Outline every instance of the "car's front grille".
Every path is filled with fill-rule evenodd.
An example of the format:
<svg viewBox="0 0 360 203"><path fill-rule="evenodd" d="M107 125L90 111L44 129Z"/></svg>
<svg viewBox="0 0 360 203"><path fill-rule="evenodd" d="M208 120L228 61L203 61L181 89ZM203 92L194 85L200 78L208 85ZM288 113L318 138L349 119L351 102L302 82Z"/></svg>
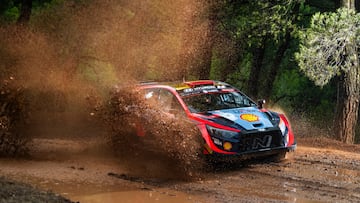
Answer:
<svg viewBox="0 0 360 203"><path fill-rule="evenodd" d="M240 137L238 145L238 152L256 151L257 150L272 148L281 146L283 144L283 140L281 132L278 130L274 131L269 131L252 133L242 134Z"/></svg>

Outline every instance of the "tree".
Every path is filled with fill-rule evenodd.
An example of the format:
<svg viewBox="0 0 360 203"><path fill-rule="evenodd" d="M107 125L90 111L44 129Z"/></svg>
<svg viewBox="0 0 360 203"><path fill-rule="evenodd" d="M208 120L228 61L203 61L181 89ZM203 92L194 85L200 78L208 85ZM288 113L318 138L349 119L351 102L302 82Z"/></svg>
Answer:
<svg viewBox="0 0 360 203"><path fill-rule="evenodd" d="M342 8L336 12L322 13L316 13L312 18L310 27L300 34L300 49L296 56L300 68L310 79L314 81L316 85L323 86L329 82L333 78L337 76L339 77L338 97L336 110L335 114L334 125L336 136L342 141L346 143L354 143L355 133L355 129L358 117L359 102L360 96L360 68L359 64L360 32L360 14L357 14L354 9Z"/></svg>
<svg viewBox="0 0 360 203"><path fill-rule="evenodd" d="M216 36L216 31L217 33L216 27L218 23L218 19L216 15L221 7L221 4L216 0L211 0L207 2L205 14L208 20L207 25L208 28L206 33L205 40L206 40L200 48L202 53L200 55L202 60L198 68L198 75L199 79L208 79L210 76L212 54L214 43Z"/></svg>
<svg viewBox="0 0 360 203"><path fill-rule="evenodd" d="M290 31L288 31L285 35L284 40L281 42L276 51L272 64L271 64L269 72L268 77L264 86L264 96L265 100L269 100L269 99L272 94L273 86L274 86L274 82L278 73L279 69L280 69L280 65L282 61L286 51L290 45L291 38Z"/></svg>
<svg viewBox="0 0 360 203"><path fill-rule="evenodd" d="M252 62L252 66L250 70L250 73L247 86L248 87L249 95L250 95L255 98L256 97L258 96L259 86L259 81L261 70L263 66L263 62L265 53L265 41L266 43L267 36L265 36L261 39L263 40L256 46L258 47L253 48L252 55L253 55Z"/></svg>
<svg viewBox="0 0 360 203"><path fill-rule="evenodd" d="M0 21L2 21L8 23L12 23L16 22L18 24L26 24L29 22L34 10L45 8L49 8L50 5L58 4L62 2L60 1L46 0L1 0L0 7Z"/></svg>
<svg viewBox="0 0 360 203"><path fill-rule="evenodd" d="M221 57L222 61L217 77L226 78L234 78L236 84L241 80L248 93L253 97L257 97L263 93L265 88L271 90L283 57L290 44L292 31L295 27L294 23L298 14L299 6L302 0L295 0L289 1L285 0L265 1L257 1L241 0L237 1L228 0L222 1L222 7L217 15L218 27L219 36L226 39L221 39L218 44L226 42L227 46L221 45L215 46L217 57ZM264 77L271 63L272 78ZM233 52L228 50L233 48ZM236 73L243 72L240 74Z"/></svg>
<svg viewBox="0 0 360 203"><path fill-rule="evenodd" d="M33 4L32 0L22 0L21 4L20 15L17 21L17 23L21 24L25 24L25 23L29 22L32 10L32 2Z"/></svg>

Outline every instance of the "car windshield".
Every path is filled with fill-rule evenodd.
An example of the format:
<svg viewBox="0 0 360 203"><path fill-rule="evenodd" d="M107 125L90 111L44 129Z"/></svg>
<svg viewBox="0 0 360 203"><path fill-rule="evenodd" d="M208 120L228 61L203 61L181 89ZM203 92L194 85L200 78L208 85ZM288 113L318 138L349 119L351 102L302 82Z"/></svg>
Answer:
<svg viewBox="0 0 360 203"><path fill-rule="evenodd" d="M236 108L256 106L256 104L247 97L239 92L222 92L206 93L190 95L182 97L184 101L191 113L198 113L211 111L216 110Z"/></svg>

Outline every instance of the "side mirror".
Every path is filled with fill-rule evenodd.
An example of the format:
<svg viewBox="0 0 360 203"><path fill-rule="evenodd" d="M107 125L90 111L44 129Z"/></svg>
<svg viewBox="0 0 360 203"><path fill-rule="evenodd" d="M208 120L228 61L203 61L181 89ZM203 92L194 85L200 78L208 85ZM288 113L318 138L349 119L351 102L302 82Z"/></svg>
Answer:
<svg viewBox="0 0 360 203"><path fill-rule="evenodd" d="M265 99L262 99L258 100L257 104L258 102L258 108L261 109L262 109L265 103L266 103Z"/></svg>

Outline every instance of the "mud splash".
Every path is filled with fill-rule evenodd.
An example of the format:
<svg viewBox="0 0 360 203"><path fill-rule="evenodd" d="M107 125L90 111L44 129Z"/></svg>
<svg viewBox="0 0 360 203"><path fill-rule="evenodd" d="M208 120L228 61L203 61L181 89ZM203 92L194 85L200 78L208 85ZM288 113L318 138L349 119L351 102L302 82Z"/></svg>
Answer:
<svg viewBox="0 0 360 203"><path fill-rule="evenodd" d="M169 2L165 0L154 1L134 0L109 0L105 1L95 0L87 3L68 1L59 4L54 3L48 9L44 8L39 12L34 12L29 26L0 26L0 36L2 40L0 44L0 59L4 62L0 65L1 75L16 77L22 85L36 89L57 90L66 92L73 91L79 94L88 88L92 88L96 91L100 91L117 83L126 84L134 81L171 79L178 80L184 78L189 71L186 65L197 53L203 51L198 48L206 41L207 25L207 19L202 16L207 3L200 1L183 0L174 2Z"/></svg>
<svg viewBox="0 0 360 203"><path fill-rule="evenodd" d="M171 178L190 178L196 175L204 164L201 154L202 144L201 136L196 126L185 117L172 115L164 112L158 107L145 102L138 92L127 89L117 89L113 94L108 105L103 108L105 120L108 127L106 128L111 129L109 140L110 144L119 157L128 162L135 163L147 164L147 171L140 172L149 176L154 175L162 168L168 168L170 173L165 173L161 176L165 177L164 174L171 174Z"/></svg>
<svg viewBox="0 0 360 203"><path fill-rule="evenodd" d="M103 124L98 108L108 102L110 89L116 85L131 85L140 80L161 80L167 78L174 80L182 79L190 70L185 65L202 51L198 48L206 41L207 19L202 15L207 3L203 1L184 0L173 2L162 0L157 1L129 0L95 0L90 2L64 1L34 13L28 26L0 25L0 58L3 63L0 64L0 78L15 78L17 85L25 88L29 107L29 118L23 132L32 138L47 138L52 139L73 138L86 140L92 137L108 140L114 148L127 150L127 156L117 156L132 168L143 168L143 163L150 163L146 167L153 171L158 169L147 160L157 157L177 169L186 166L185 173L192 174L188 169L193 167L191 156L196 156L195 147L190 141L193 137L188 127L174 119L169 119L156 112L152 112L145 107L119 119L112 116L112 135L108 136L104 133L109 126ZM135 120L144 120L161 152L156 154L148 155L145 149L152 148L146 143L136 140L127 145L119 144L126 136L115 138L114 134L126 134L127 124L131 125ZM137 148L136 153L131 148L133 143L144 144L143 148ZM120 103L112 113L128 107ZM141 164L136 166L132 160L133 156L140 157L136 162ZM133 97L121 97L127 101ZM148 174L148 169L140 173ZM130 161L125 160L130 156Z"/></svg>

